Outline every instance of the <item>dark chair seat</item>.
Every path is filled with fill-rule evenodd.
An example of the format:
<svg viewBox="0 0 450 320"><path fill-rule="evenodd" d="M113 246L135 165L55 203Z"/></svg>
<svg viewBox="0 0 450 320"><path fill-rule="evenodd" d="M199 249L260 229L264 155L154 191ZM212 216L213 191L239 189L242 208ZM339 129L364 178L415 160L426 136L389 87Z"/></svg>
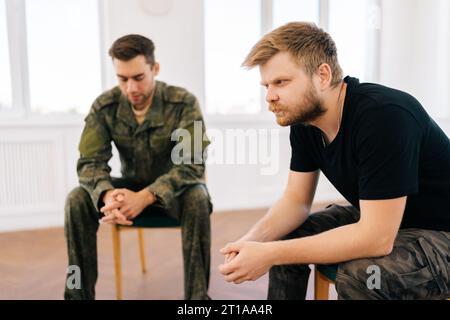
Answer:
<svg viewBox="0 0 450 320"><path fill-rule="evenodd" d="M151 228L157 228L176 227L180 226L180 222L174 218L167 215L161 212L155 211L157 212L146 213L139 215L135 220L134 218L132 227Z"/></svg>
<svg viewBox="0 0 450 320"><path fill-rule="evenodd" d="M317 265L317 270L323 275L331 281L334 282L336 281L336 277L338 265L336 264L332 264L334 265Z"/></svg>

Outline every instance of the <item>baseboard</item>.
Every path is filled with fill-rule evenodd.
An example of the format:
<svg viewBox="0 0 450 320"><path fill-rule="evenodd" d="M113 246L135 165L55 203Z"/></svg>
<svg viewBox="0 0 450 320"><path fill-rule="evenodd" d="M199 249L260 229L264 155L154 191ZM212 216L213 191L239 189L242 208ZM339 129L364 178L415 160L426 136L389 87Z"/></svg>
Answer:
<svg viewBox="0 0 450 320"><path fill-rule="evenodd" d="M0 232L9 232L27 230L48 228L51 227L59 227L63 226L64 222L64 214L62 209L58 211L48 212L31 212L23 214L17 215L3 215L5 214L0 215Z"/></svg>

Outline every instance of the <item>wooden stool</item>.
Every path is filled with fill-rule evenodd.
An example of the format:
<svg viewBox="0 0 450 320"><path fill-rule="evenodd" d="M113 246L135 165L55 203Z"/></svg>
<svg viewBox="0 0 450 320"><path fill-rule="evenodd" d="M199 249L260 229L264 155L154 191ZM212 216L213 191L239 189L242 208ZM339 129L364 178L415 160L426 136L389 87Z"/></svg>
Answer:
<svg viewBox="0 0 450 320"><path fill-rule="evenodd" d="M128 230L136 230L138 235L138 239L141 267L142 272L145 273L147 269L146 267L145 252L143 233L143 228L169 228L180 227L180 223L175 219L169 216L156 212L153 214L144 214L139 216L134 222L133 226L113 225L112 229L113 251L115 271L116 291L116 298L121 301L122 297L122 283L121 260L120 232Z"/></svg>
<svg viewBox="0 0 450 320"><path fill-rule="evenodd" d="M315 280L315 285L314 296L315 300L329 300L329 288L330 284L335 284L337 269L338 265L315 265L315 272L314 276Z"/></svg>

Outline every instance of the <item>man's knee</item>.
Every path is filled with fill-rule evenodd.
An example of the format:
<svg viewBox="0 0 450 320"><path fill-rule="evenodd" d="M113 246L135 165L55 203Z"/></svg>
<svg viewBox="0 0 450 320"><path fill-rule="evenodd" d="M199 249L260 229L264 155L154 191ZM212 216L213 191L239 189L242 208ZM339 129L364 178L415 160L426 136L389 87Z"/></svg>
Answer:
<svg viewBox="0 0 450 320"><path fill-rule="evenodd" d="M360 281L365 281L368 276L368 270L370 266L374 265L372 259L365 258L361 259L357 259L344 262L340 263L338 269L339 267L339 275L343 275L357 279Z"/></svg>
<svg viewBox="0 0 450 320"><path fill-rule="evenodd" d="M381 268L375 263L374 259L365 258L363 259L357 259L345 262L339 264L336 281L336 290L341 299L367 299L377 297L379 298L382 278L381 277Z"/></svg>
<svg viewBox="0 0 450 320"><path fill-rule="evenodd" d="M87 191L80 187L76 187L69 193L66 199L65 206L65 211L66 217L70 215L70 216L89 211L95 210L92 204L91 200Z"/></svg>
<svg viewBox="0 0 450 320"><path fill-rule="evenodd" d="M71 205L79 203L83 203L90 199L88 194L87 191L82 188L82 187L79 186L74 188L74 189L70 191L66 199L66 205Z"/></svg>
<svg viewBox="0 0 450 320"><path fill-rule="evenodd" d="M183 211L193 211L203 213L201 212L211 213L212 207L209 194L205 186L201 185L194 185L189 187L184 191L181 199L183 207Z"/></svg>

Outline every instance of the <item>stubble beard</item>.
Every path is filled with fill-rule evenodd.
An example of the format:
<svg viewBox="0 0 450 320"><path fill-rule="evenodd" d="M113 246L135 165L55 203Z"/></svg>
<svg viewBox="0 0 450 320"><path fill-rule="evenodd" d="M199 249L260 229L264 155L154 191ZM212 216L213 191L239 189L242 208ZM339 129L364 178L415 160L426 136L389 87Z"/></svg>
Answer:
<svg viewBox="0 0 450 320"><path fill-rule="evenodd" d="M305 94L302 102L298 104L291 108L284 106L280 104L270 104L269 110L275 110L280 111L284 113L276 118L277 123L281 126L288 126L298 124L308 125L323 115L326 111L317 95L314 91L313 87L311 85Z"/></svg>

